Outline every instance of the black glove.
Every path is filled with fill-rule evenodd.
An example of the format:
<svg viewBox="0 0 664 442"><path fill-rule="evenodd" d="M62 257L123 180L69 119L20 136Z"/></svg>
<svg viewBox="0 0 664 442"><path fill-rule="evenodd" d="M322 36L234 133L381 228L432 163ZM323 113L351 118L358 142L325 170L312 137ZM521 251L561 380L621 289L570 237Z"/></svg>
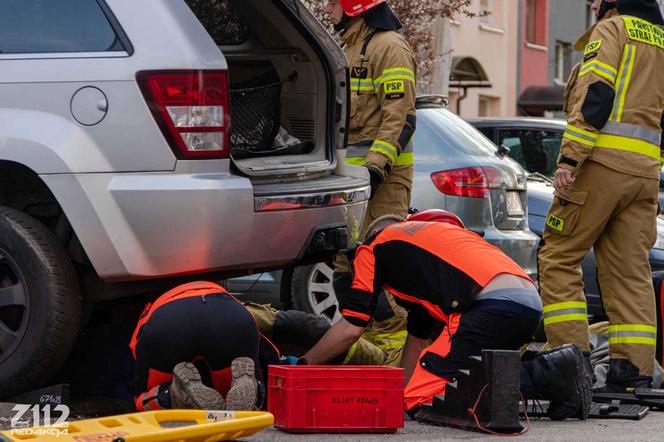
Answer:
<svg viewBox="0 0 664 442"><path fill-rule="evenodd" d="M384 180L382 172L375 166L371 165L366 165L370 175L370 179L371 191L370 199L373 198L379 186Z"/></svg>

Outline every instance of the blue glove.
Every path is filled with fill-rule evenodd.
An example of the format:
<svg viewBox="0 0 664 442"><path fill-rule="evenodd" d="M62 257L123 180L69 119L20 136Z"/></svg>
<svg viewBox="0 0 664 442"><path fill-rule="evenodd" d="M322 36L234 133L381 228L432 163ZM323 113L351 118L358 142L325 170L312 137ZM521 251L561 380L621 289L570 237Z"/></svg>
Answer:
<svg viewBox="0 0 664 442"><path fill-rule="evenodd" d="M282 356L279 361L279 365L296 365L298 364L298 360L299 358L295 356Z"/></svg>

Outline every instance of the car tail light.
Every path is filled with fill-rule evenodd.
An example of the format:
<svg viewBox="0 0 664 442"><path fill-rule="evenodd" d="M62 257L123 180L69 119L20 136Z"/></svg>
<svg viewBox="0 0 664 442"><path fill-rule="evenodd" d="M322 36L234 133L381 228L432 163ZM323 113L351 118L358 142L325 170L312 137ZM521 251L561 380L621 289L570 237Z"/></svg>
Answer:
<svg viewBox="0 0 664 442"><path fill-rule="evenodd" d="M464 197L483 198L487 198L489 194L489 189L497 189L502 187L502 180L499 171L491 167L471 167L437 172L431 174L431 179L438 190L447 195Z"/></svg>
<svg viewBox="0 0 664 442"><path fill-rule="evenodd" d="M196 70L192 71L145 71L137 73L137 80L146 101L154 117L178 159L216 158L228 158L230 153L230 108L227 71L214 70Z"/></svg>

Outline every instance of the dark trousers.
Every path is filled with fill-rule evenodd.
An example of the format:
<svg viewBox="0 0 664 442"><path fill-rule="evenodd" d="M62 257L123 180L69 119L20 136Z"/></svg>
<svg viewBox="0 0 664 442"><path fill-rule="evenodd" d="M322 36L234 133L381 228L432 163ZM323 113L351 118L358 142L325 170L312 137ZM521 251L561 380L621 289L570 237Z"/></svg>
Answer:
<svg viewBox="0 0 664 442"><path fill-rule="evenodd" d="M430 346L424 349L411 378L406 387L404 397L406 410L411 410L423 404L431 403L434 396L444 396L446 385L455 377L459 370L469 369L469 356L480 356L483 349L506 350L517 350L530 341L540 321L541 312L510 301L496 300L484 300L471 304L467 312L452 314L441 334Z"/></svg>
<svg viewBox="0 0 664 442"><path fill-rule="evenodd" d="M237 357L248 357L253 359L258 368L260 336L255 320L249 311L230 295L220 293L211 295L199 296L180 299L167 303L156 310L144 326L137 342L134 385L134 393L137 409L141 410L161 408L168 398L159 398L159 386L172 382L174 366L182 362L193 362L199 367L205 367L201 374L216 390L225 395L230 387L232 376L230 370L231 362Z"/></svg>

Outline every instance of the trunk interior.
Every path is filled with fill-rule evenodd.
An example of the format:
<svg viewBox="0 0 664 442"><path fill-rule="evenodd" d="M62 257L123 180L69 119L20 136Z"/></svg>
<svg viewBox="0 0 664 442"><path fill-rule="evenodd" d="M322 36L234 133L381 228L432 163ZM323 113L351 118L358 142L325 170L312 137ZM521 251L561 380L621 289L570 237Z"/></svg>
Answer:
<svg viewBox="0 0 664 442"><path fill-rule="evenodd" d="M323 59L290 15L285 5L278 7L275 1L217 0L185 0L221 49L229 66L231 109L231 154L235 166L245 174L256 177L272 177L299 174L299 179L314 174L323 174L333 168L332 147L328 141L330 128L328 105L328 78ZM298 1L298 8L305 9Z"/></svg>

